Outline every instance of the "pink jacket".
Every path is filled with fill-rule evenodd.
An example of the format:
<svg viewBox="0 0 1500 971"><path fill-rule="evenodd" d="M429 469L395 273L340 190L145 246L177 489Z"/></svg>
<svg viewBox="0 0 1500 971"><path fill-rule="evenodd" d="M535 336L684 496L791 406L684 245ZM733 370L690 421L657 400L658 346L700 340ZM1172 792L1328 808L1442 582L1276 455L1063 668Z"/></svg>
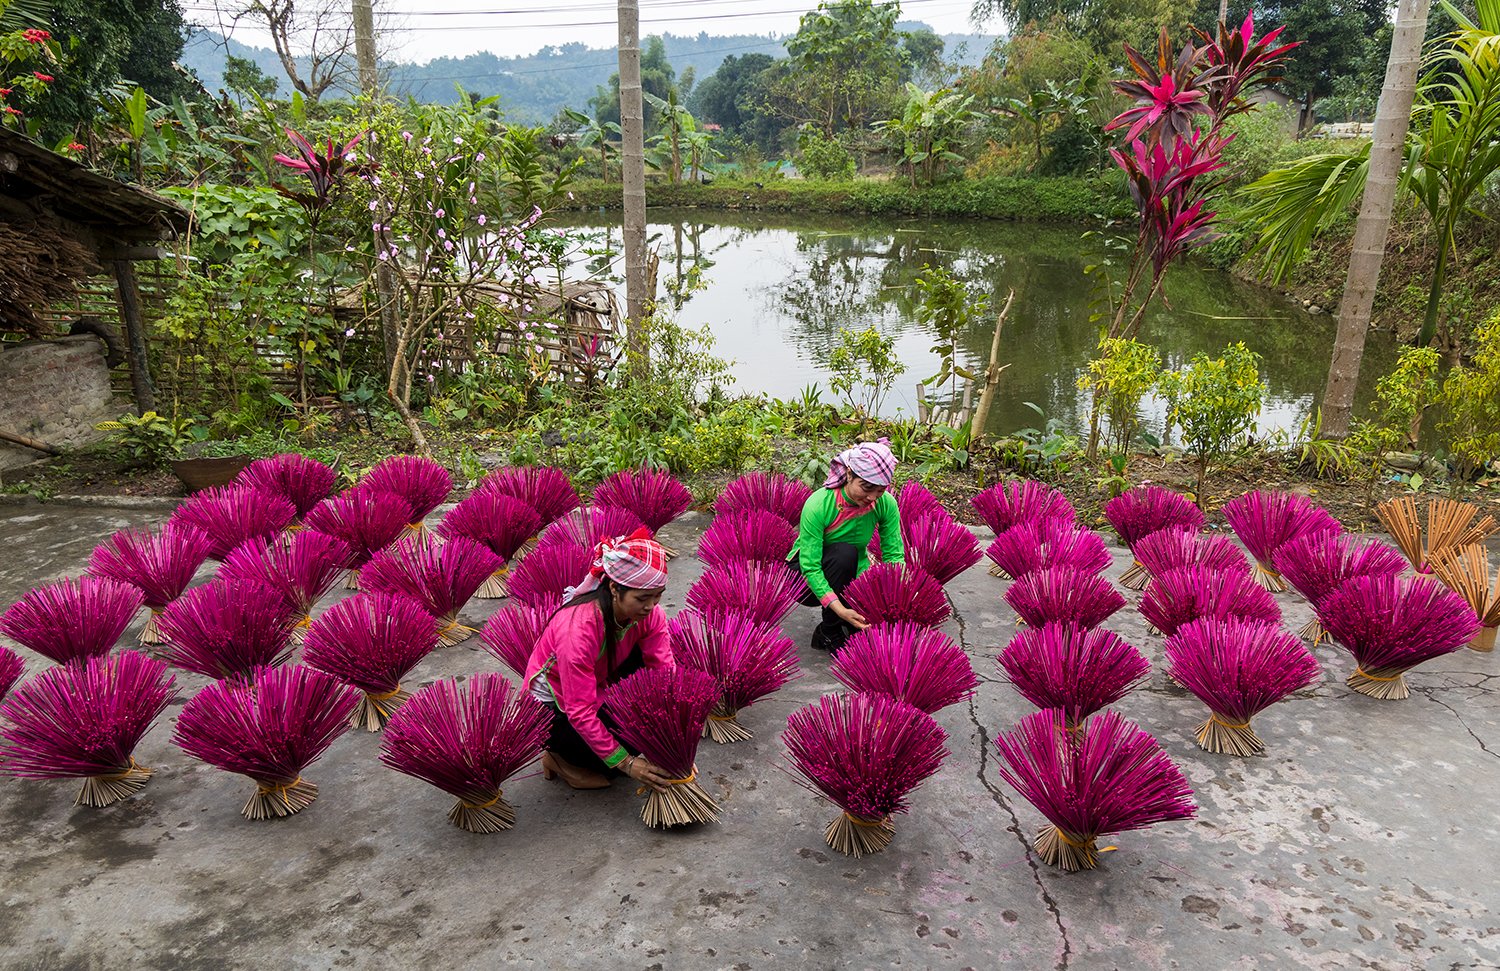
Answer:
<svg viewBox="0 0 1500 971"><path fill-rule="evenodd" d="M666 615L659 605L642 621L620 634L612 659L607 665L603 650L604 628L602 614L592 605L560 609L554 614L529 657L525 681L529 687L543 674L557 704L584 742L611 767L619 763L628 754L598 717L609 672L624 661L639 643L646 668L672 668L674 663Z"/></svg>

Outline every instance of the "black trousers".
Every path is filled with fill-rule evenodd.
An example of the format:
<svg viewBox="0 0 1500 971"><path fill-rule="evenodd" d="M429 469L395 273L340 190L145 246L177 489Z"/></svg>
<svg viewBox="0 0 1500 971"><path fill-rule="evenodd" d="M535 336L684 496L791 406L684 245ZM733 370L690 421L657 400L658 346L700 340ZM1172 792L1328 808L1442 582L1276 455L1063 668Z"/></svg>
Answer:
<svg viewBox="0 0 1500 971"><path fill-rule="evenodd" d="M837 542L824 544L822 564L824 575L832 590L841 597L845 589L855 579L861 548L854 544ZM822 625L831 630L843 623L833 611L825 607L822 612ZM800 601L807 606L817 606L819 602L816 596L809 590Z"/></svg>
<svg viewBox="0 0 1500 971"><path fill-rule="evenodd" d="M609 776L617 776L620 772L606 766L603 761L580 736L564 712L558 707L554 711L550 734L546 749L563 760L579 768L591 769ZM643 656L638 645L615 670L610 672L606 683L612 684L621 680L644 666ZM612 734L618 734L616 726L610 718L606 710L600 710L599 717Z"/></svg>

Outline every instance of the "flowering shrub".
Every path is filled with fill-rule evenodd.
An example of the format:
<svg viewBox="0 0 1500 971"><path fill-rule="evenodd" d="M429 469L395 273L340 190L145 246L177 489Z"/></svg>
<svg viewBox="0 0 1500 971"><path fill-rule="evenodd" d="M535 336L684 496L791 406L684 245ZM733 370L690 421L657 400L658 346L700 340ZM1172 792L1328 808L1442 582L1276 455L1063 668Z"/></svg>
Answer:
<svg viewBox="0 0 1500 971"><path fill-rule="evenodd" d="M39 66L52 70L60 63L58 45L47 30L31 28L0 34L0 124L19 128L24 125L25 109L20 106L45 96L55 77L45 71L35 69Z"/></svg>

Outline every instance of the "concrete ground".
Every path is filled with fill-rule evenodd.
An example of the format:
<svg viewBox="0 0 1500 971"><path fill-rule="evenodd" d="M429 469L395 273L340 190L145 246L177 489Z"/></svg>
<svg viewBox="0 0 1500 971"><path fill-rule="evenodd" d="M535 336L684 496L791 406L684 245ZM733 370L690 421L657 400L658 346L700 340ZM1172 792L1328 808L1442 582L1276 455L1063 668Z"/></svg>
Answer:
<svg viewBox="0 0 1500 971"><path fill-rule="evenodd" d="M530 775L506 788L520 815L515 830L481 838L446 824L450 797L377 764L378 736L350 732L307 775L322 788L318 803L291 820L252 824L238 815L251 783L190 760L169 744L170 724L160 724L136 753L158 773L140 796L102 811L72 807L75 784L0 780L0 966L8 968L217 968L272 964L286 968L491 968L507 962L564 968L950 967L954 968L1407 969L1495 967L1500 959L1499 719L1493 657L1463 652L1421 667L1407 702L1376 702L1342 685L1352 661L1337 649L1319 648L1326 680L1256 718L1270 754L1250 761L1202 753L1191 739L1203 707L1157 676L1118 707L1160 738L1196 788L1200 818L1116 837L1099 870L1072 875L1041 865L1027 850L1041 817L998 778L991 739L1030 710L997 674L994 659L1016 622L981 564L948 587L958 612L946 630L964 644L985 682L972 702L940 713L953 753L940 773L916 794L887 852L855 861L830 851L821 834L836 810L796 785L783 770L779 730L789 712L834 688L825 658L805 648L815 614L800 608L785 625L802 647L803 678L745 713L754 741L700 749L700 776L725 807L720 824L688 833L646 830L633 785L580 794ZM114 528L159 522L161 512L32 505L0 507L0 603L8 604L34 583L81 571L92 545ZM690 554L706 520L690 515L664 532L680 550L666 604L675 611L699 569ZM418 682L498 667L473 642L436 652L418 671ZM1160 643L1128 607L1110 625L1159 662ZM1282 596L1288 623L1299 627L1309 614L1299 598ZM181 704L203 681L183 675ZM485 602L464 615L479 623L493 607Z"/></svg>

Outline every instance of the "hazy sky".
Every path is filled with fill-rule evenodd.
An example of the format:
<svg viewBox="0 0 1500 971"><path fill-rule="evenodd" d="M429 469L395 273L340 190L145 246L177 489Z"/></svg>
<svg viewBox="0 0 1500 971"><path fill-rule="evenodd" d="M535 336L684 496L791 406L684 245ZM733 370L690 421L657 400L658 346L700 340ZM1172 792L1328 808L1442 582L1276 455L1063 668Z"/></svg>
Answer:
<svg viewBox="0 0 1500 971"><path fill-rule="evenodd" d="M444 56L460 57L484 50L503 56L531 54L545 46L581 42L593 47L612 47L616 44L615 3L608 0L387 0L376 0L377 10L385 9L389 30L382 42L382 57L421 62ZM817 7L816 0L641 0L642 34L791 34L802 14ZM965 33L975 30L968 19L973 0L903 0L902 20L923 20L940 33ZM184 0L183 8L191 22L217 28L214 0ZM232 33L242 43L270 47L266 35L241 27ZM998 22L991 22L983 32L998 32Z"/></svg>

